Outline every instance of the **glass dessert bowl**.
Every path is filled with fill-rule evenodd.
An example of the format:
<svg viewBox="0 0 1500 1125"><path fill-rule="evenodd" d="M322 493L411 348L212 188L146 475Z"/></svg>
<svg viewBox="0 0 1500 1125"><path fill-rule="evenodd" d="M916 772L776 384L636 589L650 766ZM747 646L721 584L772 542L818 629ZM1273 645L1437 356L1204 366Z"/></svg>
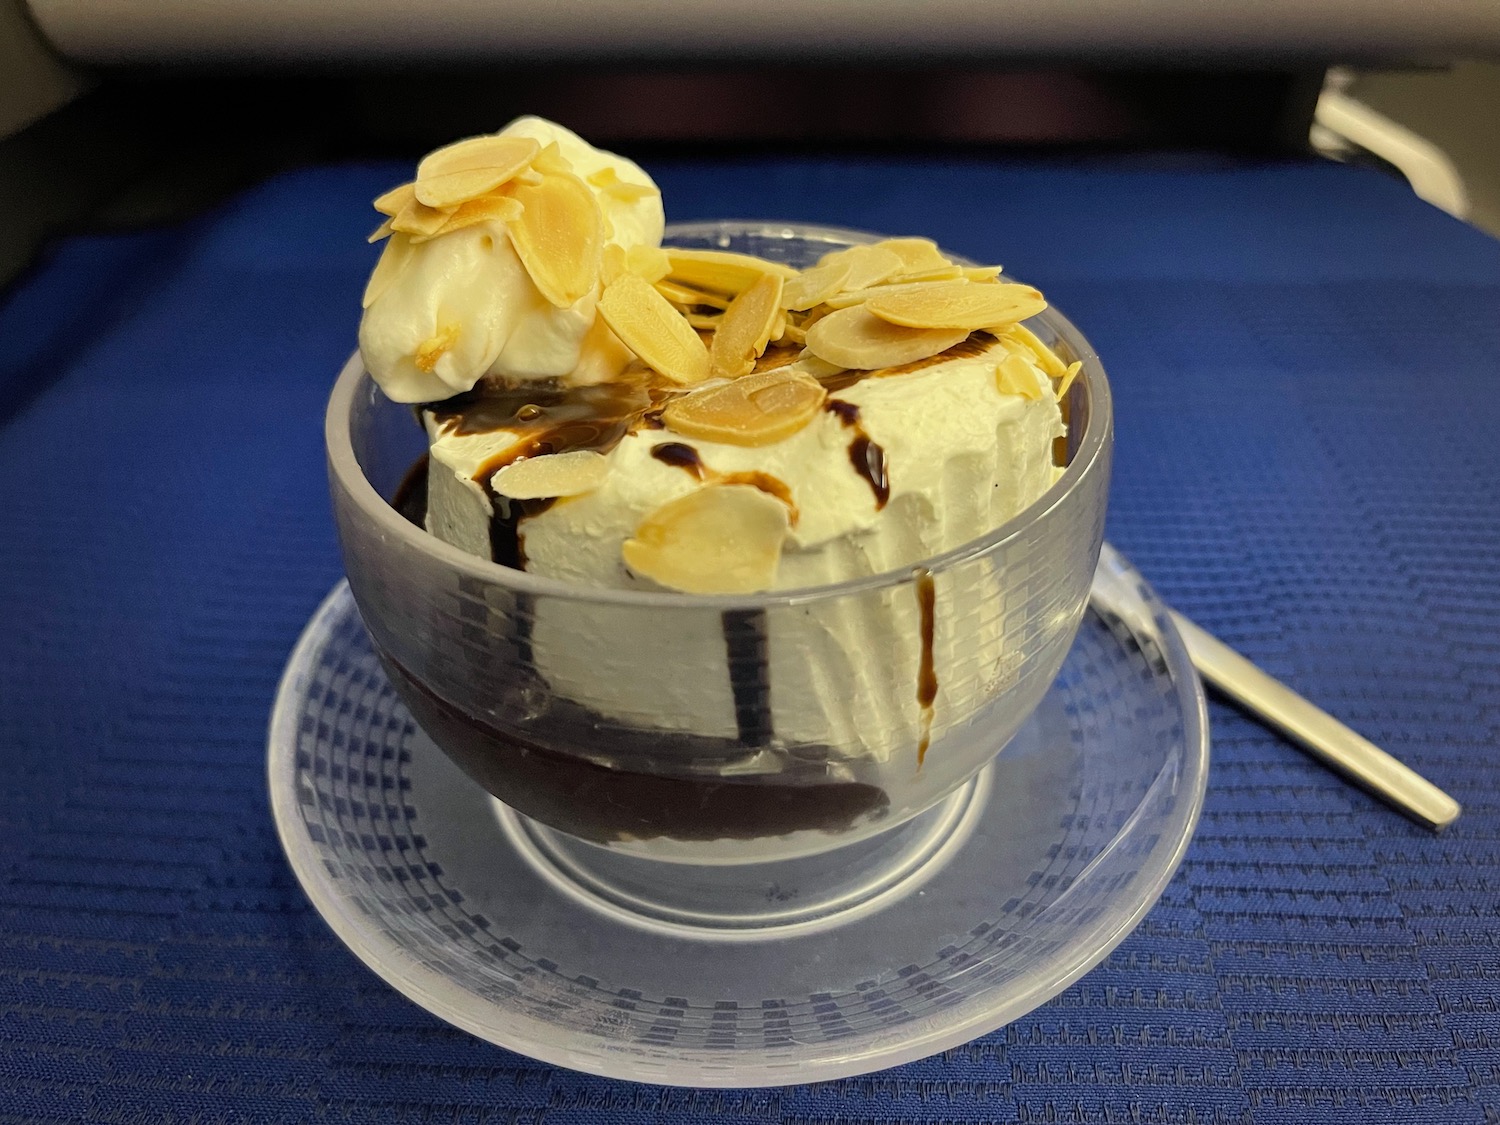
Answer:
<svg viewBox="0 0 1500 1125"><path fill-rule="evenodd" d="M1082 364L1061 400L1068 433L1054 453L1062 469L1055 483L1019 514L977 538L912 565L833 584L732 595L601 588L549 578L483 559L429 533L407 517L428 444L409 407L388 400L355 355L338 379L327 410L326 437L335 514L351 590L391 682L425 733L470 776L513 810L562 833L626 855L698 863L760 863L825 852L894 829L953 794L996 756L1037 706L1063 663L1083 615L1101 544L1113 438L1109 391L1102 367L1082 334L1049 308L1025 323L1063 362ZM831 250L873 241L880 236L818 227L728 222L669 226L664 245L735 251L804 269Z"/></svg>

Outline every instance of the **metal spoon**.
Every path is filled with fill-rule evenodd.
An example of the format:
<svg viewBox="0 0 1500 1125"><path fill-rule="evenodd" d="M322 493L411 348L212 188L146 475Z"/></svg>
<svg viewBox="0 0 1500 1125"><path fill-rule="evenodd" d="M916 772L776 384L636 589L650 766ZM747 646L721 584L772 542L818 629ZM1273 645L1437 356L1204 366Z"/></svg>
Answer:
<svg viewBox="0 0 1500 1125"><path fill-rule="evenodd" d="M1258 720L1286 735L1306 752L1426 827L1440 832L1459 816L1462 807L1455 799L1429 781L1287 687L1181 614L1169 611L1196 669L1205 681Z"/></svg>

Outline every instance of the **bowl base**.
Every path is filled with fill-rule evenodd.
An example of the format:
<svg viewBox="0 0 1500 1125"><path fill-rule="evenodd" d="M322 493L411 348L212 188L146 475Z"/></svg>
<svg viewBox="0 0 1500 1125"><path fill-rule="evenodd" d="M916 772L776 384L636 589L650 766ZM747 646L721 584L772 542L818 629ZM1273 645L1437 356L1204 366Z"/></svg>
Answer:
<svg viewBox="0 0 1500 1125"><path fill-rule="evenodd" d="M629 853L581 840L543 825L494 800L493 804L503 833L518 855L554 890L620 923L690 938L714 940L751 940L828 930L876 911L895 899L911 894L946 865L971 835L992 784L992 766L927 811L881 833L836 849L794 859L727 865L696 865Z"/></svg>

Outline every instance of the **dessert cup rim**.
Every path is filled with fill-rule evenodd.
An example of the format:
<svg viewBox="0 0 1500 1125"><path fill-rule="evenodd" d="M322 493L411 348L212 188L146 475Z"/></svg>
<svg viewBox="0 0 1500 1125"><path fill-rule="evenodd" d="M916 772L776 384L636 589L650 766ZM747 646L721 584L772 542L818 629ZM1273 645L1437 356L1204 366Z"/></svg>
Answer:
<svg viewBox="0 0 1500 1125"><path fill-rule="evenodd" d="M1056 482L1026 509L982 536L916 563L837 583L735 595L688 594L662 590L630 590L579 585L511 568L461 550L405 519L369 482L355 455L349 424L356 397L371 380L357 348L343 367L332 390L325 416L325 440L330 476L364 515L384 533L477 580L522 592L585 603L662 610L760 610L801 605L912 584L924 573L936 575L998 550L1076 496L1090 475L1107 470L1113 427L1112 397L1102 363L1085 335L1051 304L1031 320L1047 323L1083 363L1079 379L1089 398L1087 424L1073 459ZM888 236L857 229L773 221L717 220L668 224L664 238L737 234L824 239L842 244L871 242Z"/></svg>

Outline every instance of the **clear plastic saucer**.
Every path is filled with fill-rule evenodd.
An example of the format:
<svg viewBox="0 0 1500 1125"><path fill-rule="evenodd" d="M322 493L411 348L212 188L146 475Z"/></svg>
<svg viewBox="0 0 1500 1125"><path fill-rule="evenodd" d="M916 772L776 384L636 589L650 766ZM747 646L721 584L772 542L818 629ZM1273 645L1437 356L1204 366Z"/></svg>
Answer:
<svg viewBox="0 0 1500 1125"><path fill-rule="evenodd" d="M346 585L336 587L306 627L281 681L270 726L268 767L273 811L284 849L303 888L332 929L373 971L425 1009L483 1039L546 1062L608 1077L687 1086L743 1087L824 1080L868 1072L933 1054L988 1032L1042 1004L1103 959L1135 926L1160 894L1183 856L1202 804L1208 766L1208 733L1202 688L1160 603L1130 565L1106 546L1083 625L1057 681L1027 724L976 779L930 811L871 840L807 859L732 867L635 859L564 836L507 809L466 778L419 730L387 682Z"/></svg>

